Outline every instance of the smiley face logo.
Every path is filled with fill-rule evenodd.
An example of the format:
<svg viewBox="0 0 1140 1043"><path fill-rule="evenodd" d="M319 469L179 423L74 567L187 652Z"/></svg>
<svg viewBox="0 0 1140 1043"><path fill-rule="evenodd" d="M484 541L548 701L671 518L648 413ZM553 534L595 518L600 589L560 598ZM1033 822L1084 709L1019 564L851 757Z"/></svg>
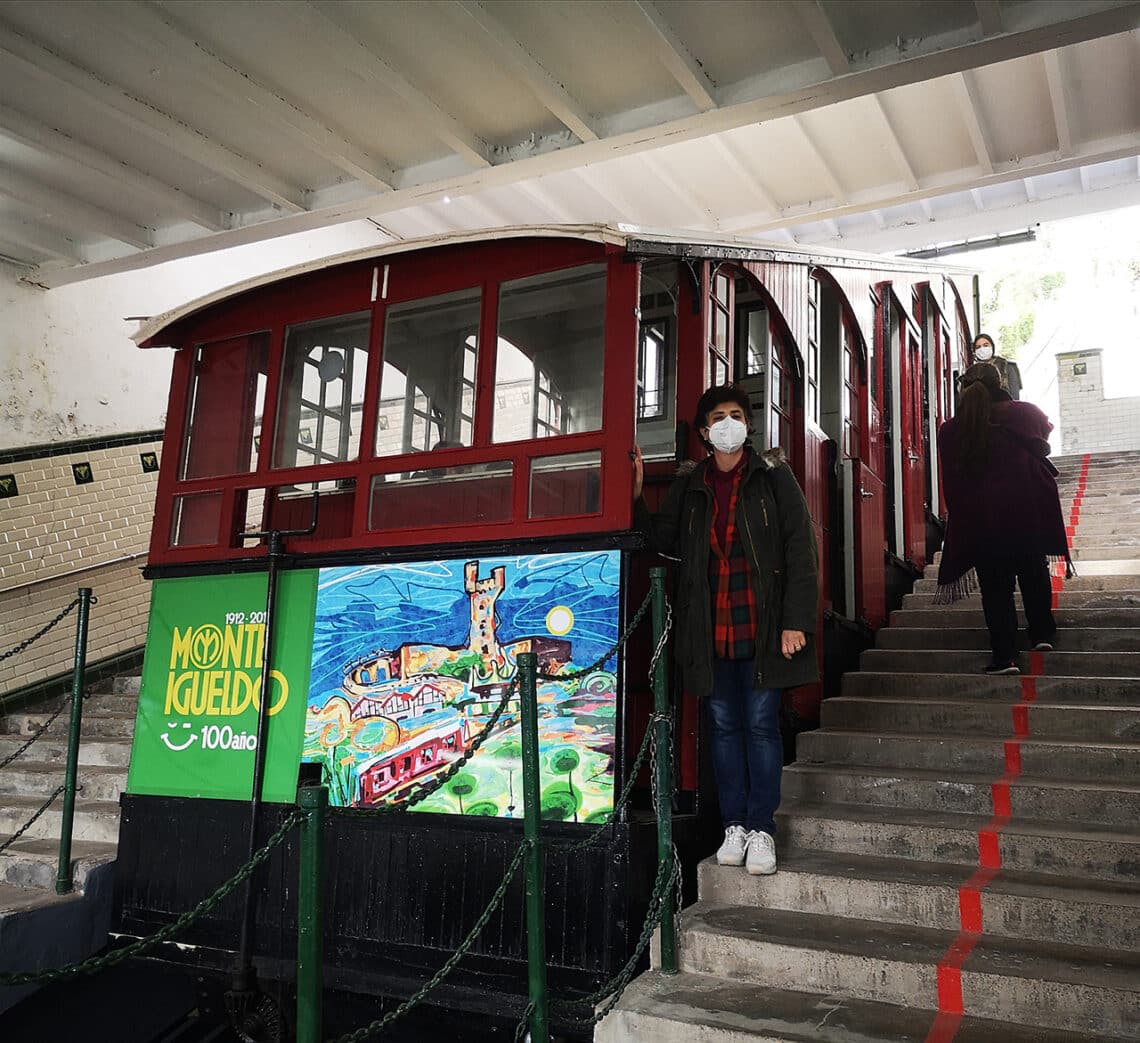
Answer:
<svg viewBox="0 0 1140 1043"><path fill-rule="evenodd" d="M191 642L190 655L194 665L199 669L204 670L211 669L221 659L223 651L223 638L221 630L213 624L206 624L196 628Z"/></svg>
<svg viewBox="0 0 1140 1043"><path fill-rule="evenodd" d="M178 752L188 749L198 739L197 735L191 733L181 745L175 744L171 739L172 733L168 731L160 736L161 740L171 751ZM168 722L168 729L176 729L178 726L178 722ZM181 725L182 729L190 730L192 726L190 722L186 722ZM179 734L175 731L174 735Z"/></svg>

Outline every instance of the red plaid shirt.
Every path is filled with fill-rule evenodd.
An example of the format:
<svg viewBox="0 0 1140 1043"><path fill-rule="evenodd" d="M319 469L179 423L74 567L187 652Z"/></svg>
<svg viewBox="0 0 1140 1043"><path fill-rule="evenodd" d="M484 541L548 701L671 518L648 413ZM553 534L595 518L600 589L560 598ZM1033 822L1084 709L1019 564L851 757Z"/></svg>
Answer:
<svg viewBox="0 0 1140 1043"><path fill-rule="evenodd" d="M731 490L725 522L718 527L720 507L716 486L719 480L726 481L730 476L716 476L714 465L706 471L705 481L713 495L713 509L709 535L710 549L708 574L712 608L714 656L727 659L753 659L756 653L755 639L758 617L758 608L750 578L750 566L736 528L736 513L737 501L744 467L739 465L731 474ZM717 528L724 530L723 544Z"/></svg>

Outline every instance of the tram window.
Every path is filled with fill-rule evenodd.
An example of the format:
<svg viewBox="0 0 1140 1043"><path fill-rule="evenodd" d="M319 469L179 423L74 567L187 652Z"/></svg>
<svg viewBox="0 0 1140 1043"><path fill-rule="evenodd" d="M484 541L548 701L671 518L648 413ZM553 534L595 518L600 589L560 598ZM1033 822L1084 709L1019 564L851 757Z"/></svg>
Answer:
<svg viewBox="0 0 1140 1043"><path fill-rule="evenodd" d="M376 475L372 480L369 525L371 530L415 529L475 523L493 523L510 522L512 514L512 497L513 465L508 461L496 461L491 463L427 469L409 474Z"/></svg>
<svg viewBox="0 0 1140 1043"><path fill-rule="evenodd" d="M778 340L773 346L771 365L770 404L768 430L768 447L780 447L787 451L791 448L791 416L793 408L794 376L789 372L782 346Z"/></svg>
<svg viewBox="0 0 1140 1043"><path fill-rule="evenodd" d="M363 406L370 323L369 312L358 313L294 325L287 328L275 440L273 467L299 467L357 459L358 452L359 418Z"/></svg>
<svg viewBox="0 0 1140 1043"><path fill-rule="evenodd" d="M588 451L579 453L533 459L531 466L528 517L539 518L598 513L601 472L601 451Z"/></svg>
<svg viewBox="0 0 1140 1043"><path fill-rule="evenodd" d="M856 343L847 323L845 320L841 326L845 404L843 424L843 451L846 456L852 458L861 456L860 432L859 393L860 374Z"/></svg>
<svg viewBox="0 0 1140 1043"><path fill-rule="evenodd" d="M672 458L676 452L676 304L678 289L678 266L675 261L643 262L641 277L640 313L641 317L637 361L637 398L636 403L637 441L646 459Z"/></svg>
<svg viewBox="0 0 1140 1043"><path fill-rule="evenodd" d="M492 440L497 443L601 429L603 393L606 265L596 264L502 283L500 290Z"/></svg>
<svg viewBox="0 0 1140 1043"><path fill-rule="evenodd" d="M350 478L338 480L276 486L238 491L238 506L245 497L243 532L268 531L272 529L307 529L313 518L313 495L318 495L316 528L313 535L317 539L342 538L352 533L352 512L356 480Z"/></svg>
<svg viewBox="0 0 1140 1043"><path fill-rule="evenodd" d="M768 314L766 308L752 308L746 313L745 372L744 377L760 376L766 372L769 347L769 327Z"/></svg>
<svg viewBox="0 0 1140 1043"><path fill-rule="evenodd" d="M209 492L175 497L170 536L170 546L177 547L215 545L218 540L221 516L222 492Z"/></svg>
<svg viewBox="0 0 1140 1043"><path fill-rule="evenodd" d="M820 379L820 333L821 327L820 304L820 283L818 278L809 279L806 375L806 400L807 420L818 426L821 420Z"/></svg>
<svg viewBox="0 0 1140 1043"><path fill-rule="evenodd" d="M452 448L472 446L481 295L479 287L392 305L387 309L376 438L376 456L386 456L427 451L437 447Z"/></svg>
<svg viewBox="0 0 1140 1043"><path fill-rule="evenodd" d="M712 275L708 306L708 382L713 385L723 385L730 381L732 373L729 357L731 342L731 325L730 318L733 306L734 283L725 273L720 273Z"/></svg>
<svg viewBox="0 0 1140 1043"><path fill-rule="evenodd" d="M195 349L187 422L180 477L190 479L245 473L255 469L265 397L269 334L259 333L224 341L201 345Z"/></svg>

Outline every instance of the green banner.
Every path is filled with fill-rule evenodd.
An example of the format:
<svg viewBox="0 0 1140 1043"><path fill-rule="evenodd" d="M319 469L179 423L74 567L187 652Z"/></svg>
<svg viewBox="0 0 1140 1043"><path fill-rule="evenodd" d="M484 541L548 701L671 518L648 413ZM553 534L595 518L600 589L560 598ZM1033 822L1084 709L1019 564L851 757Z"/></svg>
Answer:
<svg viewBox="0 0 1140 1043"><path fill-rule="evenodd" d="M245 800L251 798L265 624L266 573L249 574L156 580L153 586L146 650L128 781L128 793ZM263 797L268 801L293 803L303 740L313 633L317 572L309 570L283 572L279 575L269 693L269 734Z"/></svg>

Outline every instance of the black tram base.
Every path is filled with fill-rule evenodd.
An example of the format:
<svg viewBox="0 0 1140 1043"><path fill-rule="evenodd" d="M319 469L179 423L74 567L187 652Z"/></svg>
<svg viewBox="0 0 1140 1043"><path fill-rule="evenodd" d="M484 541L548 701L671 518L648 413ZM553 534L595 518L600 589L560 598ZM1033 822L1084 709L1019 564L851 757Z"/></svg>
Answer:
<svg viewBox="0 0 1140 1043"><path fill-rule="evenodd" d="M364 1024L419 988L452 955L487 905L522 839L522 821L423 813L371 818L331 815L326 837L325 986L335 1003L326 1002L326 1020L348 1010L361 1019L343 1030ZM634 812L587 849L574 850L588 831L570 824L544 823L548 983L553 997L571 1005L553 1022L568 1031L592 1012L580 1000L619 972L637 947L656 873L656 824L651 814ZM163 797L123 796L112 930L127 939L151 935L202 900L241 866L245 859L248 806L245 802ZM460 964L427 1002L442 1010L478 1015L473 1021L519 1017L526 1006L526 943L522 870L511 883L503 901ZM295 830L273 853L258 874L255 959L265 991L291 1004L296 952L296 887L299 835ZM164 963L180 963L203 982L225 981L238 942L241 888L156 955ZM672 829L685 872L686 901L695 891L695 864L704 853L696 815L677 815ZM260 828L265 840L292 808L267 805Z"/></svg>

